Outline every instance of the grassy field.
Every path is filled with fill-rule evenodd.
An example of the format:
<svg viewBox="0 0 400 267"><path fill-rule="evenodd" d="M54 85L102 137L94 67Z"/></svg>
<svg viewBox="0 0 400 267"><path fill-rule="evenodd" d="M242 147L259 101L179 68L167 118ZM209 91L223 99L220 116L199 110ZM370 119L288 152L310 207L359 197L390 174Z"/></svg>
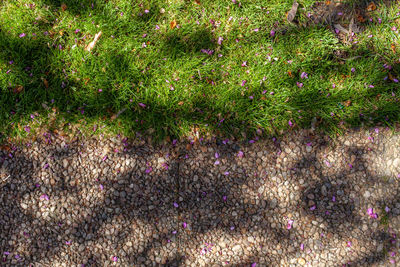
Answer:
<svg viewBox="0 0 400 267"><path fill-rule="evenodd" d="M399 37L400 23L400 4L396 1L375 2L373 6L367 1L344 1L343 18L336 21L347 27L348 12L358 14L357 23L364 30L343 41L343 33L336 33L327 23L308 23L317 1L301 0L295 23L288 23L285 16L294 2L279 0L163 0L131 1L122 0L94 1L9 0L0 2L0 138L22 138L47 129L69 132L78 129L88 134L104 132L121 133L129 136L146 135L156 140L186 136L213 134L223 137L251 138L255 135L276 134L292 129L310 127L313 121L319 129L334 135L349 127L373 124L392 125L400 121L399 89L400 69ZM102 34L90 52L84 49L101 30Z"/></svg>

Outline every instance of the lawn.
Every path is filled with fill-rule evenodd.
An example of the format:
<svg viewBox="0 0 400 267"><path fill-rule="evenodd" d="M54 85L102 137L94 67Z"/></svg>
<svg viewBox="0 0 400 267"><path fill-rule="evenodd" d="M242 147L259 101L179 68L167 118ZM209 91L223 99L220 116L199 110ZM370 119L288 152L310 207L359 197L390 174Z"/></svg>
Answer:
<svg viewBox="0 0 400 267"><path fill-rule="evenodd" d="M329 1L298 0L299 6L294 22L288 23L286 15L294 2L279 0L168 0L128 1L124 0L92 1L10 0L0 2L0 139L28 137L48 130L71 133L77 130L86 134L119 133L129 136L149 136L156 140L211 135L248 140L257 135L274 135L293 129L315 127L332 135L341 134L346 128L381 124L391 126L400 121L399 89L400 69L399 39L400 21L400 4L396 1L344 1L332 11ZM340 31L332 24L339 24L348 29L351 16L361 31L353 34ZM332 20L314 19L323 15L317 10L326 7L331 11ZM100 31L101 35L90 52L86 48Z"/></svg>

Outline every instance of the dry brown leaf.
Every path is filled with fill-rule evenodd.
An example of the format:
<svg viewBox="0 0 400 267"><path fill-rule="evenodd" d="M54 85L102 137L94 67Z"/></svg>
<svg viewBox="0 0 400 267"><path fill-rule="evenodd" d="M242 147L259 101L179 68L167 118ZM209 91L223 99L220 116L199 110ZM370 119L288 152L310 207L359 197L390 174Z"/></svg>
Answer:
<svg viewBox="0 0 400 267"><path fill-rule="evenodd" d="M199 5L201 4L199 0L195 0L195 3Z"/></svg>
<svg viewBox="0 0 400 267"><path fill-rule="evenodd" d="M65 11L67 9L67 5L64 3L62 3L61 6L62 11Z"/></svg>
<svg viewBox="0 0 400 267"><path fill-rule="evenodd" d="M7 152L11 152L11 147L8 145L2 145L1 147L0 145L0 150L7 151Z"/></svg>
<svg viewBox="0 0 400 267"><path fill-rule="evenodd" d="M361 15L357 15L357 19L360 23L364 23L365 22L365 18Z"/></svg>
<svg viewBox="0 0 400 267"><path fill-rule="evenodd" d="M370 11L368 12L376 10L376 4L375 6L374 2L371 2L367 7L367 11Z"/></svg>
<svg viewBox="0 0 400 267"><path fill-rule="evenodd" d="M190 151L192 147L192 145L191 144L187 144L186 146L186 150Z"/></svg>
<svg viewBox="0 0 400 267"><path fill-rule="evenodd" d="M289 69L288 73L289 77L293 77L293 75L291 71Z"/></svg>
<svg viewBox="0 0 400 267"><path fill-rule="evenodd" d="M18 86L17 85L14 89L13 87L13 93L17 94L21 93L24 89L25 88L21 85Z"/></svg>
<svg viewBox="0 0 400 267"><path fill-rule="evenodd" d="M174 20L170 22L170 28L173 29L175 28L177 24L176 20Z"/></svg>
<svg viewBox="0 0 400 267"><path fill-rule="evenodd" d="M183 100L182 102L181 100L179 103L178 101L178 105L180 105L180 106L184 104Z"/></svg>
<svg viewBox="0 0 400 267"><path fill-rule="evenodd" d="M296 15L299 4L294 0L293 4L290 11L287 14L287 18L288 22L293 22L294 19Z"/></svg>
<svg viewBox="0 0 400 267"><path fill-rule="evenodd" d="M101 36L102 35L102 31L101 31L96 34L95 35L94 40L90 43L88 45L85 49L85 50L90 52L94 47L96 44L98 40Z"/></svg>
<svg viewBox="0 0 400 267"><path fill-rule="evenodd" d="M344 102L344 104L347 108L348 107L352 104L351 100L348 100Z"/></svg>
<svg viewBox="0 0 400 267"><path fill-rule="evenodd" d="M47 80L45 79L43 79L43 83L46 89L48 89L49 88L49 84Z"/></svg>
<svg viewBox="0 0 400 267"><path fill-rule="evenodd" d="M396 47L394 43L391 44L391 50L394 52L392 53L396 53Z"/></svg>
<svg viewBox="0 0 400 267"><path fill-rule="evenodd" d="M330 5L331 4L331 0L330 2L329 0L325 2L326 5Z"/></svg>

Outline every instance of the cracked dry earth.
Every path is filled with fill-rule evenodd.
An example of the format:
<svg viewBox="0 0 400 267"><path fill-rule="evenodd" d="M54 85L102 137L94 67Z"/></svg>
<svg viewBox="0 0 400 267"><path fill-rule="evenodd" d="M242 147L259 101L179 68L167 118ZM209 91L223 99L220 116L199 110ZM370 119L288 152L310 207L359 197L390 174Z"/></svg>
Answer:
<svg viewBox="0 0 400 267"><path fill-rule="evenodd" d="M400 190L400 136L384 128L353 130L334 141L304 129L282 137L252 142L238 142L211 139L191 146L186 143L153 147L139 141L130 142L120 137L110 138L65 140L60 136L47 134L45 138L0 152L0 204L0 266L391 266L399 263Z"/></svg>

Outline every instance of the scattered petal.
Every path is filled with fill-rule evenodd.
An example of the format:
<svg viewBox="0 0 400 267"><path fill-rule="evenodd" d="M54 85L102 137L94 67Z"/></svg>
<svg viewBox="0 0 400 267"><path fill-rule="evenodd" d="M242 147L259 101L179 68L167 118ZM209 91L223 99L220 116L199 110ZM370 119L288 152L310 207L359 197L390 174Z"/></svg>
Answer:
<svg viewBox="0 0 400 267"><path fill-rule="evenodd" d="M291 229L294 221L289 219L288 221L287 228L289 231Z"/></svg>

